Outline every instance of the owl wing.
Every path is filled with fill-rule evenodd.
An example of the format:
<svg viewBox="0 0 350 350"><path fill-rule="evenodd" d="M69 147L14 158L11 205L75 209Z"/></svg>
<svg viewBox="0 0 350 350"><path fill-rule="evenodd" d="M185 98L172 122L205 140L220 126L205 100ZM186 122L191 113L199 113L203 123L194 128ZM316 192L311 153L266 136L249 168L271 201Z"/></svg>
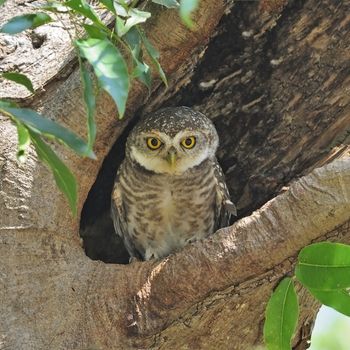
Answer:
<svg viewBox="0 0 350 350"><path fill-rule="evenodd" d="M214 162L214 173L216 184L216 200L215 204L216 208L215 217L215 230L220 228L229 226L231 217L232 215L237 216L237 211L235 206L233 202L231 201L228 189L226 184L224 175L222 170L216 159Z"/></svg>
<svg viewBox="0 0 350 350"><path fill-rule="evenodd" d="M114 226L115 231L123 240L126 248L131 258L136 257L137 259L141 259L141 257L134 245L127 228L126 209L122 199L121 187L119 181L120 173L118 171L114 186L112 193L111 202L111 216Z"/></svg>

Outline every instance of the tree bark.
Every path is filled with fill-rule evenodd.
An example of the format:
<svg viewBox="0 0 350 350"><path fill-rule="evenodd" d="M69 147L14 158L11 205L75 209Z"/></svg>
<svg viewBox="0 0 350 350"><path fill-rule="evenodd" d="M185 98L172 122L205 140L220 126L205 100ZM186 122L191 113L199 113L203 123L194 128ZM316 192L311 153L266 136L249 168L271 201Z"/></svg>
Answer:
<svg viewBox="0 0 350 350"><path fill-rule="evenodd" d="M72 218L65 200L54 185L52 175L37 159L33 149L25 164L17 164L15 157L17 142L15 128L6 117L0 116L0 282L0 349L248 349L261 344L265 305L272 290L284 275L291 273L299 250L316 239L350 242L350 157L325 164L347 150L347 134L350 124L349 4L344 1L281 1L273 13L264 13L258 3L230 3L202 0L196 15L198 28L192 33L182 26L175 11L159 11L147 28L148 34L161 53L163 67L170 78L170 89L164 90L157 81L151 99L141 85L134 83L128 106L127 118L122 121L115 119L116 110L108 95L99 96L97 117L98 133L95 150L99 161L80 159L59 145L55 148L79 179L79 214L96 178L102 162L115 140L138 114L165 105L186 104L202 111L215 121L221 137L220 157L235 201L239 204L241 216L258 208L252 215L244 217L229 227L160 261L138 262L129 265L107 264L87 258L79 238L80 216ZM17 68L32 76L39 93L32 97L4 82L0 83L0 96L17 99L83 135L85 122L78 72L67 34L55 23L16 38L0 36L0 70ZM304 350L318 306L300 286L301 313L294 345ZM31 1L20 1L5 5L5 20L30 6ZM305 173L283 193L273 198L282 187ZM89 206L98 206L100 200L92 195ZM108 189L106 185L101 201L108 201Z"/></svg>

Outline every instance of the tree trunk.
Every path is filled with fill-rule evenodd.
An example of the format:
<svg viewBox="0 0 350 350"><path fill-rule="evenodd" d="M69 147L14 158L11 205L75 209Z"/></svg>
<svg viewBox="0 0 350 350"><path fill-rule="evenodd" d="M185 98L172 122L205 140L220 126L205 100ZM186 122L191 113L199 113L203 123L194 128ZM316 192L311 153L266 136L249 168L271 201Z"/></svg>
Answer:
<svg viewBox="0 0 350 350"><path fill-rule="evenodd" d="M183 27L175 10L159 10L147 27L148 35L161 52L161 62L171 82L168 91L157 80L150 98L141 85L134 83L128 105L127 117L122 121L115 119L116 109L107 95L99 96L97 117L98 133L95 149L99 161L80 159L61 146L54 147L79 179L79 217L72 218L65 198L56 190L51 173L40 163L32 149L25 165L15 160L17 140L15 128L6 117L0 115L0 282L0 349L250 349L261 344L265 305L272 290L284 275L291 273L299 250L315 240L334 240L350 243L350 163L349 151L350 107L350 56L350 2L329 0L240 2L202 0L196 15L197 28L193 33ZM214 120L220 135L221 144L219 154L234 201L238 203L240 220L203 241L187 246L181 251L162 260L121 265L114 262L125 262L126 256L110 229L107 215L113 175L122 158L122 145L129 129L140 114L162 106L182 104L198 109ZM38 93L32 98L9 83L0 82L0 96L16 99L84 135L85 118L77 67L67 33L56 23L16 37L0 36L0 72L18 69L32 77ZM294 343L296 349L306 349L314 317L319 305L299 286L301 314ZM15 14L27 12L32 0L17 1L5 5L3 22ZM85 250L93 260L86 255L79 237L80 218ZM117 245L112 252L106 248L112 240ZM116 148L111 147L117 138Z"/></svg>

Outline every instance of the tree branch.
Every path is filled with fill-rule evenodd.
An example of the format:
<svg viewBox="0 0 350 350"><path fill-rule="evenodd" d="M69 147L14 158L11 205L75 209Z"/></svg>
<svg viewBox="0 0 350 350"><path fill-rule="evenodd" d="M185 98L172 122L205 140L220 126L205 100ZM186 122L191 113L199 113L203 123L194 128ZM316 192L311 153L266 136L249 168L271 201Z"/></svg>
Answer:
<svg viewBox="0 0 350 350"><path fill-rule="evenodd" d="M291 272L300 249L315 240L333 239L350 242L350 158L333 162L294 183L288 191L272 200L250 216L240 220L231 227L219 231L209 239L186 247L180 252L161 261L140 262L121 268L122 272L100 266L98 279L95 275L94 289L95 301L100 311L98 319L105 323L111 323L113 319L124 331L124 342L126 336L128 348L172 348L181 349L187 347L210 349L216 346L227 348L233 343L238 344L234 349L246 349L261 341L262 324L265 306L272 289L281 277ZM303 304L300 325L310 322L317 308L303 289L299 294ZM127 307L115 312L107 311L121 303Z"/></svg>

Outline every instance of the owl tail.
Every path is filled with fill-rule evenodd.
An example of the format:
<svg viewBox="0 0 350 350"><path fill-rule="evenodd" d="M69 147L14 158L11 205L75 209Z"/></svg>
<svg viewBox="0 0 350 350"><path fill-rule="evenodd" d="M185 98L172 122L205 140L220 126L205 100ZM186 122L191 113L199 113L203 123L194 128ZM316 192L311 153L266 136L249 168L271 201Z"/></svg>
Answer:
<svg viewBox="0 0 350 350"><path fill-rule="evenodd" d="M236 207L232 201L230 200L226 200L224 204L225 208L227 211L228 212L232 215L237 216L237 211Z"/></svg>

